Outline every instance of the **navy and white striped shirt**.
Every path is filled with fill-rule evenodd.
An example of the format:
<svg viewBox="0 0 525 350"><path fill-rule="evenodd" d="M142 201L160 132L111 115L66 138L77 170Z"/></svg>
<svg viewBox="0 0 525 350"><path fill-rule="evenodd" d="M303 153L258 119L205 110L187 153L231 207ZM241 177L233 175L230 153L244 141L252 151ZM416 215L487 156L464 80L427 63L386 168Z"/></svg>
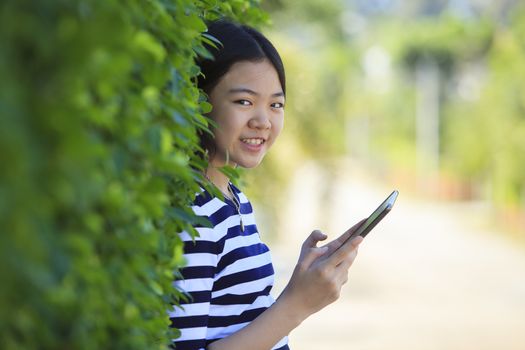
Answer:
<svg viewBox="0 0 525 350"><path fill-rule="evenodd" d="M274 280L274 272L268 247L261 242L255 221L251 204L246 197L239 189L232 185L233 191L241 205L240 209L245 228L243 233L240 228L240 219L233 202L228 199L221 200L204 191L197 195L192 207L196 215L207 217L212 224L212 228L196 227L199 234L194 243L191 236L185 232L181 233L187 265L181 270L184 279L173 282L176 287L189 293L193 299L186 303L182 303L180 308L176 307L168 312L173 326L181 331L181 336L173 341L177 350L190 350L205 349L211 342L228 336L243 328L275 302L270 293ZM273 350L288 350L287 336L274 345Z"/></svg>

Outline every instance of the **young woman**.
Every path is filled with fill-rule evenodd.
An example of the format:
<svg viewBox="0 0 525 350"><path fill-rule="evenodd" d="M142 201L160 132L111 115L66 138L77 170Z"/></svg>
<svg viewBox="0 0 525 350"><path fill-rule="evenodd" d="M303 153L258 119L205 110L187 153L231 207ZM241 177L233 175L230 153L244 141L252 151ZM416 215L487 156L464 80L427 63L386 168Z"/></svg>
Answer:
<svg viewBox="0 0 525 350"><path fill-rule="evenodd" d="M209 48L215 58L199 62L203 74L197 84L205 91L213 108L208 117L215 121L214 138L202 139L210 157L205 177L224 194L223 200L204 190L197 195L192 208L197 215L207 217L212 223L213 228L197 227L199 234L194 240L186 233L182 233L187 265L182 271L183 279L175 282L176 287L191 295L191 300L170 312L171 325L181 330L181 336L173 342L177 350L193 349L228 350L288 349L287 335L310 315L320 310L337 299L342 286L347 280L348 270L356 256L361 236L345 243L347 237L358 227L359 223L337 239L321 247L316 245L328 236L314 230L302 245L299 260L289 283L276 301L270 295L274 273L268 248L261 242L250 203L246 197L219 169L227 164L247 168L256 167L279 135L283 126L285 98L285 76L282 62L275 48L263 35L251 28L222 20L211 24L207 32L221 42L217 49Z"/></svg>

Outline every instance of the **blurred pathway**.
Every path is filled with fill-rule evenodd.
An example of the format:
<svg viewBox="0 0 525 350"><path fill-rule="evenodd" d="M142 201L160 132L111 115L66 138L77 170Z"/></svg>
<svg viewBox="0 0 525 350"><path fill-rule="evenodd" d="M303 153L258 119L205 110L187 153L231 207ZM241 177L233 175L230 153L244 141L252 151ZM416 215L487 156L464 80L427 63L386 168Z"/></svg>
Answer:
<svg viewBox="0 0 525 350"><path fill-rule="evenodd" d="M515 244L505 237L484 227L479 219L480 212L468 204L438 203L417 200L401 193L394 209L361 244L358 258L351 269L349 282L345 285L340 300L304 322L289 338L293 350L385 350L438 350L490 349L525 350L525 247ZM289 206L283 214L290 219L281 230L283 238L272 245L277 274L276 293L280 292L290 275L298 255L300 244L312 229L318 228L333 238L373 210L391 190L372 183L350 166L342 167L339 172L327 178L314 163L299 170L290 191Z"/></svg>

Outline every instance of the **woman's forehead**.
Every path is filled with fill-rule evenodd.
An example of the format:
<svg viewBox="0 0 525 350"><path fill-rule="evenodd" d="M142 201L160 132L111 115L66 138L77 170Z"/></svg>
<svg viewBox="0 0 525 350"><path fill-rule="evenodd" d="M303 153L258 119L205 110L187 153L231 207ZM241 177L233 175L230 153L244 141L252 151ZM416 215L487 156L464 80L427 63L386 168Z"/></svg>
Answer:
<svg viewBox="0 0 525 350"><path fill-rule="evenodd" d="M274 94L282 92L282 89L277 71L267 59L259 61L243 61L237 62L231 66L227 73L223 76L217 87L228 90L228 91L232 90L235 92L242 92L242 90L251 90L257 92L261 89L265 91L260 91L268 94L267 90L271 90L270 94Z"/></svg>

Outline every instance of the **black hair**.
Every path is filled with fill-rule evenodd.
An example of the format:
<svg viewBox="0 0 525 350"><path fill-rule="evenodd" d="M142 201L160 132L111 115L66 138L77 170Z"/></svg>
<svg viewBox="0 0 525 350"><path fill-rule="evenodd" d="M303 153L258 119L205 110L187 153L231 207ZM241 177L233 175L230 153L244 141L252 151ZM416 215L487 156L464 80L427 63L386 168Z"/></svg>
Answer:
<svg viewBox="0 0 525 350"><path fill-rule="evenodd" d="M225 19L221 19L209 24L206 34L210 35L221 43L215 43L216 48L208 44L204 45L213 56L213 59L201 59L196 62L203 74L199 75L197 83L199 88L209 94L222 77L227 73L233 64L242 61L259 61L264 59L268 59L275 69L278 75L280 83L285 94L285 76L284 67L280 56L275 48L272 44L265 36L255 29L248 26L235 23Z"/></svg>
<svg viewBox="0 0 525 350"><path fill-rule="evenodd" d="M197 78L197 86L209 95L213 89L219 82L222 77L227 73L233 64L243 61L250 61L255 62L268 59L277 72L283 93L286 93L284 65L279 54L273 45L262 33L251 27L233 22L226 19L221 19L208 24L208 29L205 34L212 36L215 47L207 43L204 44L205 48L213 55L213 59L202 57L198 59L196 63L200 67L201 73ZM205 150L213 152L213 141L208 133L200 133L201 147Z"/></svg>

